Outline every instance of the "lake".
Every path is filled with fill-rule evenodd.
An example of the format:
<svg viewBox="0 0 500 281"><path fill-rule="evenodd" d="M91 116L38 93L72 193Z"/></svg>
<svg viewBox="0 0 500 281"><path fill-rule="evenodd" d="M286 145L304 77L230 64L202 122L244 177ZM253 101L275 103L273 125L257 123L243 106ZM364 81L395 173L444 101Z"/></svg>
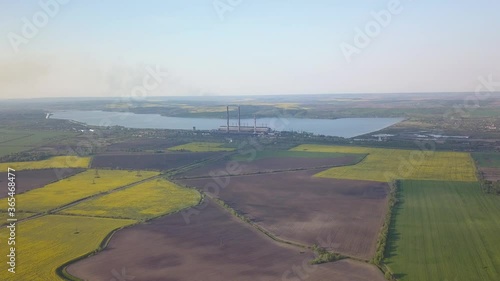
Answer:
<svg viewBox="0 0 500 281"><path fill-rule="evenodd" d="M198 130L210 130L217 129L221 126L226 125L226 119L196 118L168 117L155 114L138 114L127 112L85 111L64 111L54 112L50 118L72 120L90 125L105 126L114 126L116 125L131 128L174 129L192 130L194 126ZM397 123L403 120L403 118L352 118L330 119L275 118L259 118L257 121L257 126L267 126L274 130L281 131L290 131L307 132L320 135L336 136L349 138L377 131ZM251 119L241 119L241 125L253 126L255 120ZM237 119L231 119L229 125L237 125Z"/></svg>

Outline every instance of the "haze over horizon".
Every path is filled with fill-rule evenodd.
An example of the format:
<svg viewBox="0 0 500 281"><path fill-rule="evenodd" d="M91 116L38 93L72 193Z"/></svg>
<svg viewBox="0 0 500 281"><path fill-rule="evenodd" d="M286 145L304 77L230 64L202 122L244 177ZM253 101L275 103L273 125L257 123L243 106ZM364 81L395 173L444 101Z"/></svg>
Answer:
<svg viewBox="0 0 500 281"><path fill-rule="evenodd" d="M492 0L435 2L428 0L341 1L327 0L308 1L262 0L134 1L29 0L25 1L3 1L0 5L0 28L3 38L0 42L0 98L85 97L112 97L133 94L148 96L251 95L352 93L473 92L478 84L478 77L494 77L500 81L500 39L498 14L500 2Z"/></svg>

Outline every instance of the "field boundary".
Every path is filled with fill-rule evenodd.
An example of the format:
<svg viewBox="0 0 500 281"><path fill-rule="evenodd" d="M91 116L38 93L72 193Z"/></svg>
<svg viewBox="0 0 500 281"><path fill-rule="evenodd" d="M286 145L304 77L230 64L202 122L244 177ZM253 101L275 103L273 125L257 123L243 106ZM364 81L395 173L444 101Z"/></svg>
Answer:
<svg viewBox="0 0 500 281"><path fill-rule="evenodd" d="M102 251L106 249L114 235L119 231L123 229L129 228L137 225L144 224L152 220L171 215L178 213L186 209L194 207L200 205L203 201L204 196L200 191L200 198L199 202L195 205L187 207L174 211L167 213L162 214L142 221L138 220L134 223L126 226L123 226L113 230L105 236L99 245L99 247L93 251L89 252L74 259L70 260L59 266L56 270L56 274L60 277L67 280L72 281L84 281L84 280L72 275L67 271L67 267L74 263L97 254ZM91 218L105 218L103 217L85 216L79 215L73 215L75 216ZM73 216L66 214L57 214L64 216ZM116 218L107 218L110 219L118 219Z"/></svg>
<svg viewBox="0 0 500 281"><path fill-rule="evenodd" d="M163 178L166 181L168 181L178 186L179 188L193 190L199 194L200 198L196 204L186 207L153 216L146 219L141 219L126 217L111 216L89 215L75 214L69 213L65 213L60 211L56 215L68 216L94 218L119 219L122 220L124 219L127 220L135 220L139 222L147 222L165 216L174 214L179 212L187 208L190 208L198 205L202 203L203 198L203 194L198 190L194 188L188 187L181 185L176 182ZM135 184L128 187L124 187L119 190L114 190L108 193L110 194L114 192L118 192L125 189L131 188L135 186ZM154 178L162 177L162 175L158 175L151 178L143 182L137 183L140 184L150 181ZM103 194L102 196L109 195L107 194ZM99 195L96 199L100 197Z"/></svg>
<svg viewBox="0 0 500 281"><path fill-rule="evenodd" d="M38 189L44 188L48 185L62 180L70 177L75 176L88 170L89 169L83 168L74 168L76 169L80 169L82 170L74 174L66 176L48 183L42 187L36 189ZM32 216L17 220L17 222L20 222L37 217L41 217L41 216L45 215L44 212L22 212L25 213L29 213L33 214ZM30 190L18 193L15 194L17 195L25 193L30 191L32 190ZM0 223L0 227L8 224L6 223L8 222L2 222L4 223ZM7 213L6 211L0 210L0 213ZM50 168L48 169L52 169L54 168Z"/></svg>
<svg viewBox="0 0 500 281"><path fill-rule="evenodd" d="M494 185L493 187L494 182L492 181L487 180L484 174L480 169L483 168L487 168L485 169L492 168L492 167L483 167L479 165L479 161L478 161L473 157L471 153L470 152L470 156L473 162L476 169L476 176L480 186L481 190L486 194L499 196L500 194L500 190L495 190Z"/></svg>
<svg viewBox="0 0 500 281"><path fill-rule="evenodd" d="M216 178L221 177L231 177L246 176L266 174L280 173L300 171L306 171L324 169L334 168L338 167L353 166L358 164L362 162L369 154L364 154L364 156L359 159L359 161L348 164L330 165L314 167L302 168L283 169L275 170L271 170L252 172L248 173L236 174L231 174L213 176ZM212 178L212 176L208 175L207 176L175 177L175 179L189 180L192 179L201 179Z"/></svg>
<svg viewBox="0 0 500 281"><path fill-rule="evenodd" d="M397 281L391 269L384 263L384 259L386 258L387 242L391 225L394 219L394 210L399 203L398 197L398 193L400 189L400 183L399 179L389 183L390 188L388 202L388 209L382 226L377 241L376 252L375 256L370 262L379 268L383 272L386 279L392 281Z"/></svg>
<svg viewBox="0 0 500 281"><path fill-rule="evenodd" d="M278 243L292 246L303 249L307 249L317 253L314 249L315 245L310 246L293 241L288 240L276 237L273 233L269 231L255 223L245 216L241 214L236 210L219 198L215 198L211 196L200 191L203 195L211 200L222 208L226 210L229 214L233 216L252 227L274 241ZM324 251L337 257L334 261L327 261L330 262L334 262L339 261L344 259L348 259L364 263L368 263L368 260L366 260L350 256L340 253L328 251ZM309 262L313 263L314 259Z"/></svg>
<svg viewBox="0 0 500 281"><path fill-rule="evenodd" d="M206 164L221 160L229 157L236 153L232 151L228 153L221 153L221 155L215 155L212 157L202 159L198 162L196 162L183 166L173 169L168 170L165 174L170 178L175 177L175 175L206 165Z"/></svg>
<svg viewBox="0 0 500 281"><path fill-rule="evenodd" d="M311 246L307 246L307 245L292 241L276 237L276 236L262 227L253 222L248 218L240 213L222 200L218 198L215 198L209 195L206 196L209 198L228 212L242 221L248 224L267 236L273 240L277 242L294 246L299 247L305 249L311 249Z"/></svg>
<svg viewBox="0 0 500 281"><path fill-rule="evenodd" d="M26 135L25 135L11 139L5 140L6 141L1 141L0 144L8 143L9 142L14 141L25 138L30 137L34 135L32 132L31 134L29 133Z"/></svg>
<svg viewBox="0 0 500 281"><path fill-rule="evenodd" d="M84 281L84 280L72 275L68 273L66 269L69 265L73 263L94 255L105 249L113 236L116 232L127 227L130 227L134 225L137 225L139 223L135 223L130 225L117 228L108 233L100 243L98 248L92 251L82 255L63 264L59 266L56 270L56 274L60 277L66 280L73 281Z"/></svg>
<svg viewBox="0 0 500 281"><path fill-rule="evenodd" d="M50 214L54 214L68 208L83 202L101 197L112 193L115 192L143 183L156 178L160 177L162 175L158 175L147 178L122 186L120 186L114 189L97 193L90 196L86 197L80 199L67 204L61 206L50 210L45 213Z"/></svg>
<svg viewBox="0 0 500 281"><path fill-rule="evenodd" d="M368 153L369 155L361 162L354 166L336 167L319 173L315 176L319 177L348 179L352 179L356 180L361 179L383 182L389 182L396 179L421 180L435 180L465 182L475 182L478 180L476 174L476 168L470 154L465 152L434 152L433 150L417 149L412 150L377 148L365 148L350 146L328 146L303 144L294 148L294 150L299 151L339 152L348 153Z"/></svg>
<svg viewBox="0 0 500 281"><path fill-rule="evenodd" d="M132 168L125 168L109 167L105 166L101 167L92 167L91 165L94 158L93 156L89 161L88 169L99 169L108 170L127 171L131 171L129 170L136 171L138 170L143 171L151 171L163 173L165 174L182 172L186 168L192 169L189 167L193 166L195 167L198 165L215 160L215 161L223 158L229 156L235 152L230 152L230 154L222 152L213 152L214 154L213 156L209 156L205 158L199 159L185 165L174 168L168 169L154 169L144 168L140 169ZM174 152L168 153L162 153L165 155L176 153L180 154L195 153L199 152ZM150 153L138 153L144 155L160 155L162 154ZM108 155L104 154L100 156L112 156ZM124 155L123 153L118 155ZM203 151L199 153L204 153ZM129 155L134 155L133 153Z"/></svg>
<svg viewBox="0 0 500 281"><path fill-rule="evenodd" d="M53 209L42 212L31 212L36 214L30 217L28 217L18 221L19 222L23 221L27 221L33 219L47 215L54 214L68 208L83 202L97 198L120 190L128 188L147 181L151 180L155 178L161 177L161 175L158 175L147 178L141 180L124 186L120 186L114 189L102 192L97 193L77 200ZM86 217L91 217L90 215Z"/></svg>

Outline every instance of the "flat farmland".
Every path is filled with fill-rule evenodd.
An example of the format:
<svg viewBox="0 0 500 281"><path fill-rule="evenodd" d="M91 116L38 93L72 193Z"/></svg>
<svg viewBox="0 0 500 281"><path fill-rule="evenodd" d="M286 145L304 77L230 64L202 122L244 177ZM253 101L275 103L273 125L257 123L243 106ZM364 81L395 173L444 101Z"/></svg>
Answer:
<svg viewBox="0 0 500 281"><path fill-rule="evenodd" d="M260 151L253 155L236 155L228 159L223 159L186 172L180 175L180 177L205 177L214 174L218 176L235 175L239 175L299 169L309 169L321 167L329 167L336 166L353 165L362 160L366 156L363 154L336 153L307 152L298 151ZM231 168L235 162L239 163L236 169Z"/></svg>
<svg viewBox="0 0 500 281"><path fill-rule="evenodd" d="M41 170L26 170L15 172L16 178L16 194L20 194L33 189L39 188L56 181L66 177L72 176L85 170L83 169L64 169L64 171L60 172L54 169L43 169ZM7 173L3 171L0 175L0 186L7 186ZM7 192L0 193L0 198L7 197Z"/></svg>
<svg viewBox="0 0 500 281"><path fill-rule="evenodd" d="M495 182L500 180L500 153L491 152L485 153L481 152L477 152L472 154L473 157L479 167L478 168L484 179Z"/></svg>
<svg viewBox="0 0 500 281"><path fill-rule="evenodd" d="M149 223L137 225L117 232L111 239L108 247L102 252L70 265L66 270L71 274L85 280L106 281L113 279L112 269L126 269L127 276L134 276L134 280L141 281L157 280L172 281L184 281L200 280L209 281L232 280L246 281L265 280L300 280L305 277L311 281L329 280L344 281L381 281L385 280L381 272L371 265L347 260L314 266L307 264L314 257L311 252L280 245L261 233L230 215L223 209L211 201L207 201L197 214L190 216L188 221L179 213L153 220Z"/></svg>
<svg viewBox="0 0 500 281"><path fill-rule="evenodd" d="M5 211L0 212L0 225L8 224L7 221L8 218L11 218L7 212L6 213L7 208L7 204L5 204L5 208L3 208ZM15 214L15 218L18 220L20 220L36 215L36 213L22 212L16 212Z"/></svg>
<svg viewBox="0 0 500 281"><path fill-rule="evenodd" d="M462 181L473 182L477 181L475 165L469 153L455 152L426 151L395 149L375 148L344 146L306 145L301 145L291 149L295 151L334 152L345 153L364 153L369 154L359 164L351 166L337 167L318 173L316 176L346 179L352 179L378 181L385 182L397 179L436 180L449 181Z"/></svg>
<svg viewBox="0 0 500 281"><path fill-rule="evenodd" d="M91 218L51 215L42 217L23 222L18 223L17 227L16 246L16 274L9 273L6 269L8 251L6 247L2 247L0 261L2 265L2 269L0 272L0 279L6 281L33 280L45 281L64 280L56 274L56 269L66 262L96 250L106 235L115 229L132 224L136 221L130 220L124 220L97 218ZM9 234L7 228L3 227L0 231L0 239L5 242Z"/></svg>
<svg viewBox="0 0 500 281"><path fill-rule="evenodd" d="M74 135L73 133L61 132L34 131L18 130L12 130L0 129L0 157L13 153L16 153L32 149L36 147L47 143L56 141L69 136Z"/></svg>
<svg viewBox="0 0 500 281"><path fill-rule="evenodd" d="M427 181L402 181L399 196L401 202L395 210L395 218L390 229L386 262L399 280L406 281L478 280L491 281L498 280L500 273L500 196L483 194L478 183Z"/></svg>
<svg viewBox="0 0 500 281"><path fill-rule="evenodd" d="M204 142L192 142L190 143L184 144L172 147L167 150L174 151L181 151L200 152L204 152L225 151L232 151L236 148L224 147L224 143Z"/></svg>
<svg viewBox="0 0 500 281"><path fill-rule="evenodd" d="M163 151L170 147L178 145L185 143L174 138L140 138L136 139L134 138L130 138L111 144L106 147L106 153L118 153L129 152L152 151Z"/></svg>
<svg viewBox="0 0 500 281"><path fill-rule="evenodd" d="M496 152L474 152L476 153L472 153L472 155L478 166L483 167L496 168L500 168L500 153Z"/></svg>
<svg viewBox="0 0 500 281"><path fill-rule="evenodd" d="M484 178L485 179L493 182L500 181L500 168L482 167L478 169L482 174Z"/></svg>
<svg viewBox="0 0 500 281"><path fill-rule="evenodd" d="M180 187L164 179L153 179L122 190L116 191L98 198L80 203L63 211L64 214L105 217L124 218L143 220L169 213L195 205L199 203L201 196L196 190Z"/></svg>
<svg viewBox="0 0 500 281"><path fill-rule="evenodd" d="M195 163L214 156L218 154L215 152L197 152L193 153L185 152L173 152L169 153L147 154L142 153L138 154L127 154L105 155L99 155L94 157L91 166L93 168L129 169L154 170L165 170L178 168L190 164Z"/></svg>
<svg viewBox="0 0 500 281"><path fill-rule="evenodd" d="M62 168L60 169L69 168L87 168L89 165L90 157L66 156L57 156L45 160L37 161L16 162L6 163L0 163L0 171L7 171L8 167L15 169L16 171L23 170L47 169L54 168Z"/></svg>
<svg viewBox="0 0 500 281"><path fill-rule="evenodd" d="M44 212L99 193L105 192L149 178L159 174L155 172L140 172L140 177L136 171L89 170L76 175L56 182L48 185L42 188L35 189L21 194L16 197L17 206L18 210L30 212Z"/></svg>
<svg viewBox="0 0 500 281"><path fill-rule="evenodd" d="M376 242L387 208L388 184L379 182L344 180L312 177L318 170L289 172L217 178L222 187L217 196L239 212L243 214L281 239L289 240L308 245L318 244L323 247L343 254L368 260L374 255ZM215 180L211 178L178 180L183 184L204 190L207 186L208 191L214 193Z"/></svg>

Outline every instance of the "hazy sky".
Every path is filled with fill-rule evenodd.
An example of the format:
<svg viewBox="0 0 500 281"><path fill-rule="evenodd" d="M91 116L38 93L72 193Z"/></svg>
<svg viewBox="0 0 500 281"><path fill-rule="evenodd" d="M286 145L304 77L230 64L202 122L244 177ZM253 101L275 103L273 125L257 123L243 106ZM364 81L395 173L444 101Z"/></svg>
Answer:
<svg viewBox="0 0 500 281"><path fill-rule="evenodd" d="M212 95L388 92L475 91L478 76L494 75L500 81L500 0L403 0L399 1L307 0L187 0L130 1L54 0L28 1L0 0L0 98L59 96L108 96L127 95L134 91L146 95ZM162 73L157 81L150 73L158 66Z"/></svg>

